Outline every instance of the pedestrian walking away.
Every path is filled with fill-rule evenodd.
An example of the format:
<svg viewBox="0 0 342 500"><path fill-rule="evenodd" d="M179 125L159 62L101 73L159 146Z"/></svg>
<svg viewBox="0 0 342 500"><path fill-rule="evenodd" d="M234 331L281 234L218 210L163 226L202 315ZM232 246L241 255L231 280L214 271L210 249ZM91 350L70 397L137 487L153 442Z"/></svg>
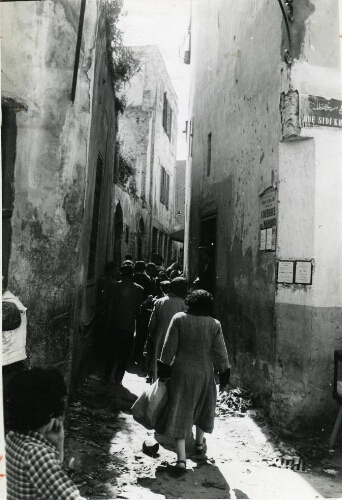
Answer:
<svg viewBox="0 0 342 500"><path fill-rule="evenodd" d="M159 287L158 289L157 278L157 269L156 265L152 262L149 262L146 266L146 272L147 276L151 278L152 291L151 293L154 298L158 295Z"/></svg>
<svg viewBox="0 0 342 500"><path fill-rule="evenodd" d="M173 280L170 285L168 294L160 299L156 300L149 324L149 337L148 341L149 349L152 350L151 363L148 371L152 373L153 383L157 378L157 360L160 356L164 342L166 334L172 318L175 314L186 310L186 306L184 300L187 294L187 282L185 278L178 277Z"/></svg>
<svg viewBox="0 0 342 500"><path fill-rule="evenodd" d="M169 403L156 425L156 432L175 438L177 460L175 468L182 474L186 469L186 461L185 438L192 436L192 427L196 424L196 440L195 448L197 453L202 453L205 448L204 433L212 433L214 426L215 410L217 393L214 377L214 369L220 373L220 388L224 389L229 382L230 370L229 362L220 322L212 317L213 301L212 295L204 290L196 290L189 294L185 301L188 308L187 312L180 312L173 317L166 336L158 366L158 377L163 380L169 377Z"/></svg>
<svg viewBox="0 0 342 500"><path fill-rule="evenodd" d="M137 261L134 267L134 277L133 275L134 282L143 287L143 303L136 322L136 332L134 350L134 360L136 364L140 366L140 368L144 368L143 363L143 355L144 347L148 333L148 325L150 317L150 308L153 297L152 293L153 291L153 287L151 279L146 273L146 265L144 261Z"/></svg>
<svg viewBox="0 0 342 500"><path fill-rule="evenodd" d="M104 375L104 383L108 384L115 365L114 381L116 385L122 385L122 380L126 370L129 359L132 354L135 328L137 319L143 299L143 288L139 285L133 282L133 266L123 266L120 267L121 276L121 280L113 285L111 289L110 306L107 323L110 334L108 341Z"/></svg>

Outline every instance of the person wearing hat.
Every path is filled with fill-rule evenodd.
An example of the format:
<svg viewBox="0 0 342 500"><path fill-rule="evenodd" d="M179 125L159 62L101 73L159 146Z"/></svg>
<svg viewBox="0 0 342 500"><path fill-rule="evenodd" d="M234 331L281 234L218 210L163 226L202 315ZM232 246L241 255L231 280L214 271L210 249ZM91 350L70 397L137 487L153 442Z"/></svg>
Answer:
<svg viewBox="0 0 342 500"><path fill-rule="evenodd" d="M157 359L159 358L168 328L172 318L175 314L186 310L186 308L184 300L187 294L187 283L186 278L178 277L171 281L168 294L161 298L156 300L149 324L149 341L152 345L152 359L149 371L152 375L153 382L157 379Z"/></svg>

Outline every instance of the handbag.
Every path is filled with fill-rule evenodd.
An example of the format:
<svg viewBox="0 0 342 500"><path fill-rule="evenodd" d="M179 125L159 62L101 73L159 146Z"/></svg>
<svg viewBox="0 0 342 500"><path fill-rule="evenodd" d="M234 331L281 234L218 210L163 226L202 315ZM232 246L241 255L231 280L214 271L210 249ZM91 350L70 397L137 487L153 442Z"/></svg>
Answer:
<svg viewBox="0 0 342 500"><path fill-rule="evenodd" d="M158 378L157 381L148 387L135 402L131 408L133 418L147 429L150 430L154 429L157 419L168 403L168 392L166 384Z"/></svg>

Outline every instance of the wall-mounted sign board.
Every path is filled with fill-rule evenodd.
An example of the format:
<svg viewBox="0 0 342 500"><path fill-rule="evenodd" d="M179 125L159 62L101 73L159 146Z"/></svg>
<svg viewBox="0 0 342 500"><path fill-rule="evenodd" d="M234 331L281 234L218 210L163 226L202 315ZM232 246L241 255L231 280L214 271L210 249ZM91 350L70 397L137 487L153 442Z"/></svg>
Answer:
<svg viewBox="0 0 342 500"><path fill-rule="evenodd" d="M296 261L295 272L295 283L298 284L312 284L312 262L310 261Z"/></svg>
<svg viewBox="0 0 342 500"><path fill-rule="evenodd" d="M287 283L292 284L294 281L294 261L279 261L278 263L277 282L280 283Z"/></svg>
<svg viewBox="0 0 342 500"><path fill-rule="evenodd" d="M261 229L260 234L260 245L259 249L262 251L265 251L266 249L266 229Z"/></svg>
<svg viewBox="0 0 342 500"><path fill-rule="evenodd" d="M272 231L273 233L272 227L266 229L266 250L268 251L272 250Z"/></svg>
<svg viewBox="0 0 342 500"><path fill-rule="evenodd" d="M295 284L312 285L312 270L313 266L311 261L278 261L277 276L277 282L280 283Z"/></svg>
<svg viewBox="0 0 342 500"><path fill-rule="evenodd" d="M314 127L321 126L338 128L342 128L342 101L334 99L330 99L328 100L322 97L307 95L300 95L299 102L299 111L300 127Z"/></svg>
<svg viewBox="0 0 342 500"><path fill-rule="evenodd" d="M259 194L260 200L260 245L259 247L260 251L276 251L276 235L277 213L277 192L276 187L271 186Z"/></svg>

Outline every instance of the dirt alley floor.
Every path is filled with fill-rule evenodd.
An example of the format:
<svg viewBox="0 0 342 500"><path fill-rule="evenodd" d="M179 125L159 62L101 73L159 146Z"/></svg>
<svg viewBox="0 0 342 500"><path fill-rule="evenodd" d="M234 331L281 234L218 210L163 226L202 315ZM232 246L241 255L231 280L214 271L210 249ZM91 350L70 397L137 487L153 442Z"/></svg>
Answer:
<svg viewBox="0 0 342 500"><path fill-rule="evenodd" d="M102 386L97 376L90 376L74 397L67 412L66 423L66 451L65 467L85 497L91 500L107 498L146 499L169 498L204 498L219 499L223 498L278 499L291 499L342 498L342 437L339 436L334 453L329 452L327 444L331 429L324 430L319 438L309 437L301 440L285 441L278 438L259 409L250 409L244 417L223 415L216 417L214 433L207 437L208 451L203 457L194 455L194 438L187 443L187 474L176 478L164 464L176 461L173 442L146 429L132 419L130 407L146 386L144 377L133 366L125 376L122 387L116 387L112 384L106 388ZM143 441L153 439L161 443L156 457L147 456L142 450ZM301 470L294 471L290 468L295 463Z"/></svg>

